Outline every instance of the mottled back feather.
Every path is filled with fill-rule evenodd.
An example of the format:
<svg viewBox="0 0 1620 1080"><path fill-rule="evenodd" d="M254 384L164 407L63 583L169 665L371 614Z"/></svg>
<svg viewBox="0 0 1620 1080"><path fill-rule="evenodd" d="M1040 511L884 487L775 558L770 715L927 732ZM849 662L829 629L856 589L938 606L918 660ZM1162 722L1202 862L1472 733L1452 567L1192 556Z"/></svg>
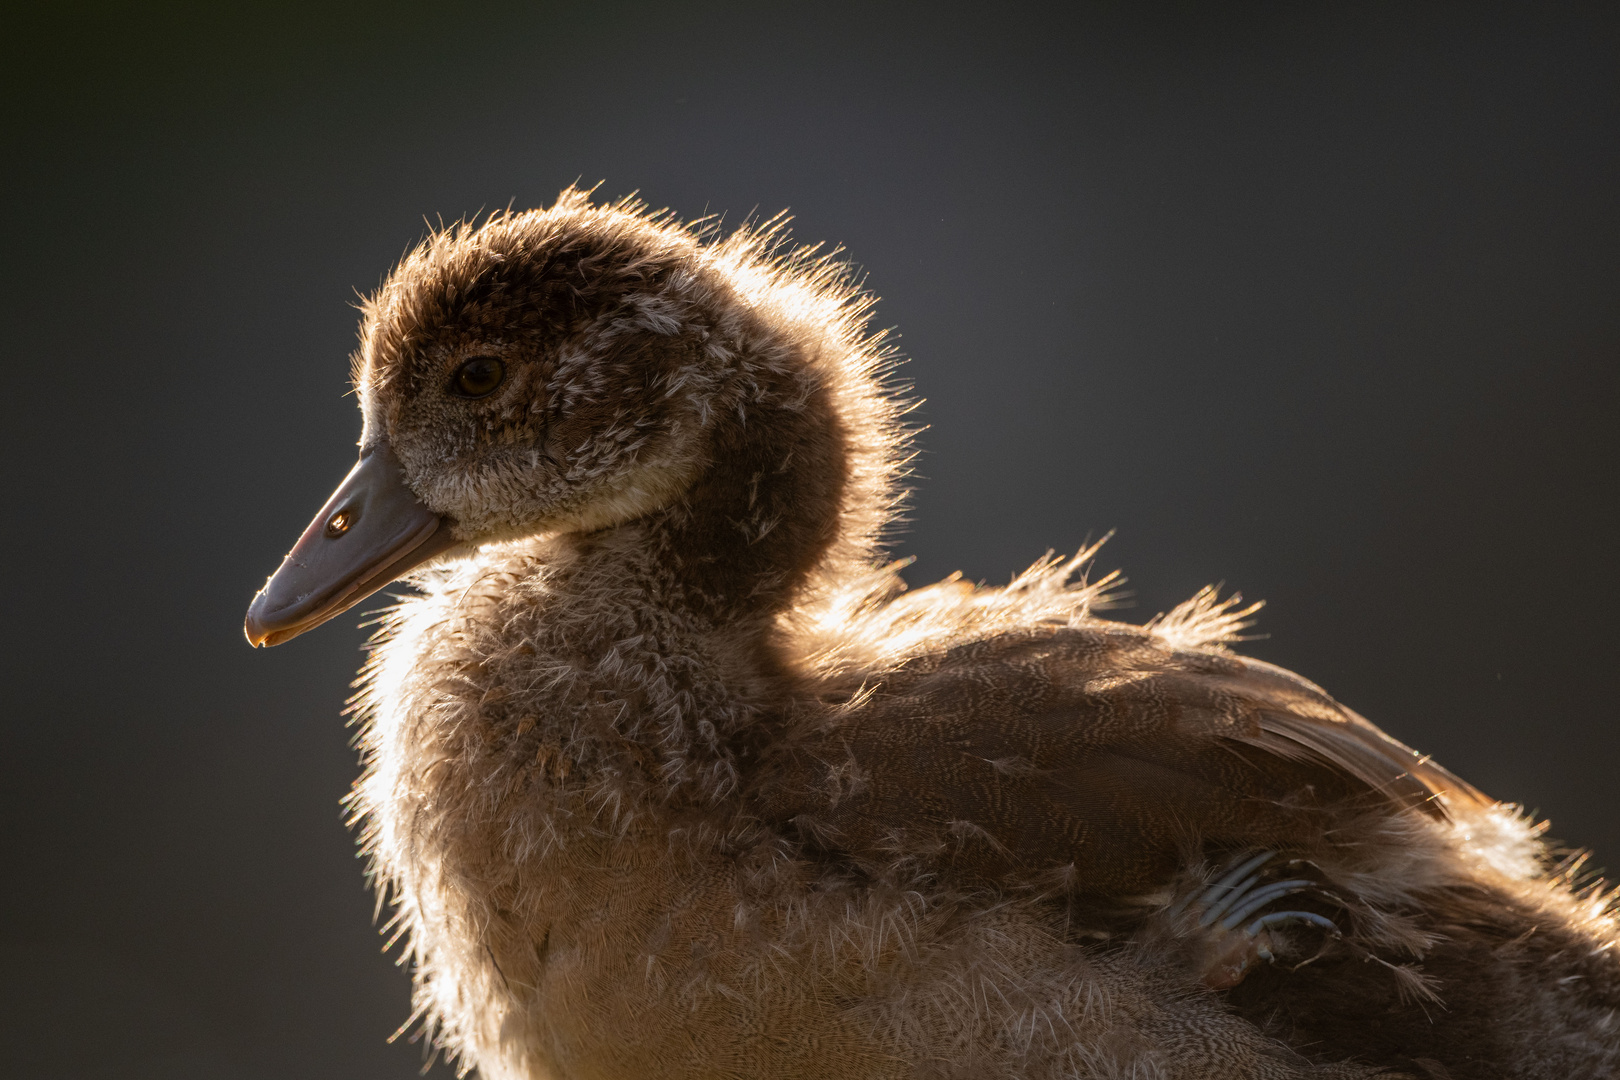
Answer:
<svg viewBox="0 0 1620 1080"><path fill-rule="evenodd" d="M979 883L994 885L1064 869L1075 893L1097 896L1143 893L1165 886L1181 859L1202 846L1295 848L1312 846L1333 806L1381 801L1444 816L1446 804L1487 805L1478 793L1305 682L1277 668L1231 655L1171 648L1140 627L1100 623L1002 634L921 658L869 685L856 701L809 720L773 746L761 792L768 815L792 823L810 843L876 862L907 852Z"/></svg>

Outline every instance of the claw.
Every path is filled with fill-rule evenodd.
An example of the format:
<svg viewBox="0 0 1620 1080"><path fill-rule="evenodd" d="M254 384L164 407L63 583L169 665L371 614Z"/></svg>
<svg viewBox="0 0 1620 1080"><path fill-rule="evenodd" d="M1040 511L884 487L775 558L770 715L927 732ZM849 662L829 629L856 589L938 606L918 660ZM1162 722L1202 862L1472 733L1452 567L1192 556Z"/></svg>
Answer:
<svg viewBox="0 0 1620 1080"><path fill-rule="evenodd" d="M1264 851L1242 862L1199 894L1189 894L1170 908L1168 913L1173 917L1178 915L1196 900L1202 906L1213 903L1224 894L1231 893L1233 898L1242 892L1243 887L1233 888L1242 880L1275 856L1276 852Z"/></svg>
<svg viewBox="0 0 1620 1080"><path fill-rule="evenodd" d="M1240 983L1256 960L1274 961L1270 930L1290 924L1305 924L1339 937L1339 929L1331 919L1309 911L1290 910L1259 914L1267 905L1304 891L1326 897L1314 882L1301 877L1260 884L1263 867L1277 855L1268 850L1243 859L1202 890L1185 896L1166 911L1173 918L1194 907L1198 916L1198 926L1209 931L1207 959L1203 967L1203 982L1214 989L1227 989Z"/></svg>
<svg viewBox="0 0 1620 1080"><path fill-rule="evenodd" d="M1304 879L1292 879L1270 884L1247 895L1237 904L1220 924L1223 929L1230 930L1238 926L1246 918L1267 904L1282 897L1303 891L1311 887L1312 883ZM1206 925L1214 919L1207 916L1200 924Z"/></svg>
<svg viewBox="0 0 1620 1080"><path fill-rule="evenodd" d="M1259 874L1250 874L1235 886L1231 887L1225 895L1204 911L1199 921L1199 926L1209 926L1226 913L1228 909L1242 899L1259 880Z"/></svg>
<svg viewBox="0 0 1620 1080"><path fill-rule="evenodd" d="M1319 914L1303 911L1281 911L1268 914L1257 919L1246 928L1244 932L1254 938L1264 930L1274 926L1284 925L1290 922L1303 922L1320 928L1336 937L1341 936L1338 926L1331 920Z"/></svg>

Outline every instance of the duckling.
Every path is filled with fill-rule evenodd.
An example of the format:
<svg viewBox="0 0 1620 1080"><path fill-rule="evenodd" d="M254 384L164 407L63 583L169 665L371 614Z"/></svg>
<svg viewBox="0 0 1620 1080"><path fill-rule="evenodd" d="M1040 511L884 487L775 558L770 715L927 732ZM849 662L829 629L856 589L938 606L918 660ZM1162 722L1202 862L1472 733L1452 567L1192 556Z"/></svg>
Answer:
<svg viewBox="0 0 1620 1080"><path fill-rule="evenodd" d="M419 1034L465 1072L507 1078L1163 1078L1554 1077L1611 1075L1620 1061L1620 965L1609 893L1549 855L1534 826L1291 673L1231 651L1252 610L1208 591L1141 627L1102 618L1113 579L1086 580L1091 551L1041 562L1002 589L949 580L909 592L882 552L902 498L909 439L884 342L865 328L871 302L836 260L786 246L780 222L729 234L570 188L553 206L432 233L366 303L353 371L363 418L359 461L249 607L245 632L256 646L286 642L404 577L417 588L385 613L356 695L364 769L350 800L391 939L407 942Z"/></svg>

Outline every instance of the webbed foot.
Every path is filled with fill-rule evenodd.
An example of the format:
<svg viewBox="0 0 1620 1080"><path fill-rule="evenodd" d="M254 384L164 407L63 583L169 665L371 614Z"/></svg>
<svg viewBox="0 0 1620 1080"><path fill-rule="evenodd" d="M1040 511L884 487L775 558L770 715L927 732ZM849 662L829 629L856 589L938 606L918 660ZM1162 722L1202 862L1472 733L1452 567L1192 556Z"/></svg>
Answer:
<svg viewBox="0 0 1620 1080"><path fill-rule="evenodd" d="M1276 852L1262 852L1243 860L1200 892L1190 893L1170 908L1168 913L1173 919L1186 913L1209 939L1201 969L1202 982L1213 989L1227 989L1240 983L1257 961L1275 962L1278 943L1273 931L1291 925L1315 927L1336 938L1341 934L1336 924L1325 916L1308 910L1262 910L1283 898L1305 893L1330 900L1334 899L1306 877L1264 881L1266 864L1276 857Z"/></svg>

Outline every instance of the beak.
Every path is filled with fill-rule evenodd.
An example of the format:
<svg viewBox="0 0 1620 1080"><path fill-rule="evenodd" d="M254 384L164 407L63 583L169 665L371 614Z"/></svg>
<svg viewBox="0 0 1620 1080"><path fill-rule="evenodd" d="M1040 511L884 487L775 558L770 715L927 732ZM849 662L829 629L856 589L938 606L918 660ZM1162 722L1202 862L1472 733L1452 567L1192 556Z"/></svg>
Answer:
<svg viewBox="0 0 1620 1080"><path fill-rule="evenodd" d="M427 509L406 484L402 466L385 441L363 449L359 460L249 606L243 629L253 646L275 646L319 625L354 606L378 590L457 543L451 535L451 522Z"/></svg>

